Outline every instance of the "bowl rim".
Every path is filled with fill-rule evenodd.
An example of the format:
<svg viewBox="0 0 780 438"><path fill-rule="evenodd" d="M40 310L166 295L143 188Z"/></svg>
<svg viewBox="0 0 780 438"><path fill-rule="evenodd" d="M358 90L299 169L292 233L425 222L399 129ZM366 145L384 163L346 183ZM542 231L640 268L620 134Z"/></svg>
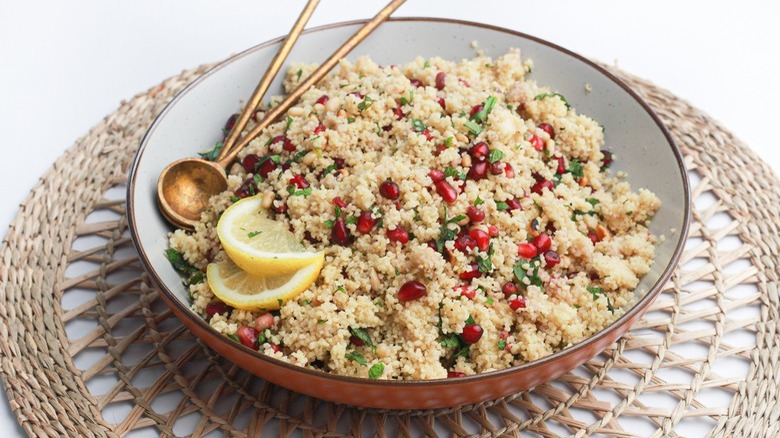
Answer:
<svg viewBox="0 0 780 438"><path fill-rule="evenodd" d="M271 357L231 340L214 329L202 318L181 302L161 279L139 239L140 233L135 216L134 198L137 169L150 137L166 114L181 98L202 81L227 65L256 51L282 42L286 36L275 38L253 46L226 59L213 66L178 92L156 117L141 140L129 172L126 202L128 222L131 237L143 266L156 287L164 296L166 302L171 303L192 322L213 334L225 344L237 348L259 360L316 378L324 378L351 384L374 385L385 387L433 386L445 384L464 384L502 377L546 366L587 347L623 325L637 314L645 311L650 302L657 297L679 263L689 231L691 210L691 196L689 178L681 151L668 130L659 117L645 101L624 82L598 64L572 51L538 37L503 27L470 21L433 17L390 17L387 22L433 22L475 27L503 33L533 41L558 51L590 66L620 87L642 107L661 131L671 148L682 176L684 194L683 226L679 231L679 237L670 261L654 284L649 288L648 292L620 317L599 332L570 347L547 356L524 364L498 370L452 379L447 378L418 380L372 379L340 375L303 367ZM308 34L367 23L367 19L337 22L307 29L302 33Z"/></svg>

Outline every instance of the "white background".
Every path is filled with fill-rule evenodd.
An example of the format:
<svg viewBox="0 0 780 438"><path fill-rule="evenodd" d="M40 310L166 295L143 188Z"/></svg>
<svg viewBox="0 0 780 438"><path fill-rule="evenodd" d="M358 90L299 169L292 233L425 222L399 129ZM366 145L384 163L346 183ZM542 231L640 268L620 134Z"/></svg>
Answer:
<svg viewBox="0 0 780 438"><path fill-rule="evenodd" d="M305 2L301 1L211 1L109 2L74 0L67 2L0 2L0 125L4 139L0 164L0 230L6 230L27 193L58 156L124 100L185 69L224 58L256 44L286 33ZM398 16L430 16L472 20L514 29L546 39L589 57L617 65L670 90L712 115L763 157L776 171L780 173L780 146L775 133L780 121L780 25L780 4L767 1L686 1L655 0L643 2L570 0L551 2L538 1L410 0L394 14ZM308 26L369 17L385 4L385 0L344 1L323 0ZM0 430L22 434L0 389Z"/></svg>

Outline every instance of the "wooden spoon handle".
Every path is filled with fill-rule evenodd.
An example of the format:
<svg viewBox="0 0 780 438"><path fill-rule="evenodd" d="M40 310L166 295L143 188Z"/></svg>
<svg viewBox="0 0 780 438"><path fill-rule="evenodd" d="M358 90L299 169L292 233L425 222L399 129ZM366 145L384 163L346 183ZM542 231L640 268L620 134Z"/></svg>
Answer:
<svg viewBox="0 0 780 438"><path fill-rule="evenodd" d="M395 11L406 0L393 0L352 36L324 62L302 83L294 90L279 104L268 112L262 121L250 132L244 138L240 139L228 154L218 161L222 166L227 168L239 151L255 138L268 126L275 121L291 107L302 95L318 82L344 57L369 35Z"/></svg>
<svg viewBox="0 0 780 438"><path fill-rule="evenodd" d="M294 45L314 11L320 0L309 0L306 6L301 13L285 40L258 84L251 97L245 106L230 132L216 161L221 161L230 151L264 96L288 56Z"/></svg>

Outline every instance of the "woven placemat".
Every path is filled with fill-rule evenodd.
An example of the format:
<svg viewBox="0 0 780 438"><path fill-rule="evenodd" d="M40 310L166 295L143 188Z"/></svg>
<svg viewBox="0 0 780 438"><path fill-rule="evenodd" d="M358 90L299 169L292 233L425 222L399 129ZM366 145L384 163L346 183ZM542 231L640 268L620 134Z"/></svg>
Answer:
<svg viewBox="0 0 780 438"><path fill-rule="evenodd" d="M98 436L136 434L244 436L301 434L305 436L405 435L554 436L563 435L658 436L662 435L773 436L780 434L780 374L778 316L779 185L768 166L712 119L666 91L616 69L611 69L649 102L671 130L684 153L693 184L694 219L681 265L646 317L633 330L604 353L557 380L506 399L454 409L418 412L370 411L309 399L253 377L193 339L153 291L128 237L124 200L126 173L141 138L153 118L176 93L205 70L206 66L185 72L124 103L59 158L26 199L3 242L0 282L0 339L2 376L11 406L23 428L32 435Z"/></svg>

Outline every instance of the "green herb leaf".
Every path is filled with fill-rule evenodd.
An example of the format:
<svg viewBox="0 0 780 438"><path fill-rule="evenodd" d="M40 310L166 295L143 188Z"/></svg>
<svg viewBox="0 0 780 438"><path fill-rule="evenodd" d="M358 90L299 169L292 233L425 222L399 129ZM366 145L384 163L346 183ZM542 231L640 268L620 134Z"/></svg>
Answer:
<svg viewBox="0 0 780 438"><path fill-rule="evenodd" d="M224 146L221 141L217 142L213 148L207 151L203 152L199 152L199 154L203 159L211 161L215 161Z"/></svg>
<svg viewBox="0 0 780 438"><path fill-rule="evenodd" d="M371 366L369 370L369 378L374 380L379 378L380 377L381 377L384 372L385 365L381 362L380 362Z"/></svg>
<svg viewBox="0 0 780 438"><path fill-rule="evenodd" d="M291 161L298 162L310 151L306 150L303 150L296 152ZM311 139L314 140L314 139L315 138Z"/></svg>
<svg viewBox="0 0 780 438"><path fill-rule="evenodd" d="M586 201L594 207L600 203L600 202L598 199L594 198L587 198Z"/></svg>
<svg viewBox="0 0 780 438"><path fill-rule="evenodd" d="M486 121L490 113L494 107L497 101L496 97L492 96L488 96L485 101L482 102L483 108L472 116L471 119L472 120L479 123L482 123Z"/></svg>
<svg viewBox="0 0 780 438"><path fill-rule="evenodd" d="M248 238L252 238L262 233L262 231L257 230L248 233Z"/></svg>
<svg viewBox="0 0 780 438"><path fill-rule="evenodd" d="M568 110L570 107L570 105L567 101L564 96L559 93L555 92L557 93L543 93L536 96L535 96L534 100L541 100L550 97L558 97L565 105Z"/></svg>
<svg viewBox="0 0 780 438"><path fill-rule="evenodd" d="M498 149L491 149L488 158L488 160L491 164L499 161L505 157L505 153Z"/></svg>
<svg viewBox="0 0 780 438"><path fill-rule="evenodd" d="M599 295L603 295L607 301L607 307L613 314L615 310L613 306L609 297L603 289L604 288L593 286L587 286L586 288L592 295L594 301L598 301Z"/></svg>
<svg viewBox="0 0 780 438"><path fill-rule="evenodd" d="M288 130L293 121L293 119L292 117L288 115L286 119L286 123L285 130L286 132Z"/></svg>
<svg viewBox="0 0 780 438"><path fill-rule="evenodd" d="M356 216L350 216L345 219L345 223L348 224L353 224L357 223L358 217Z"/></svg>
<svg viewBox="0 0 780 438"><path fill-rule="evenodd" d="M526 270L523 266L523 262L517 262L513 267L513 272L516 278L521 286L525 286L524 280L527 276L527 274Z"/></svg>
<svg viewBox="0 0 780 438"><path fill-rule="evenodd" d="M428 68L430 67L430 63L427 59L424 64L424 68Z"/></svg>
<svg viewBox="0 0 780 438"><path fill-rule="evenodd" d="M491 307L494 303L494 300L490 297L486 297L486 303L487 305L491 305Z"/></svg>
<svg viewBox="0 0 780 438"><path fill-rule="evenodd" d="M240 198L236 196L231 196L230 199L230 201L234 203L238 201L239 199L240 201Z"/></svg>
<svg viewBox="0 0 780 438"><path fill-rule="evenodd" d="M438 252L442 253L444 246L447 241L454 240L457 236L457 232L443 225L440 230L440 234L436 242Z"/></svg>
<svg viewBox="0 0 780 438"><path fill-rule="evenodd" d="M166 257L175 270L186 277L185 284L190 285L200 283L204 277L202 272L185 260L183 254L169 247L165 252Z"/></svg>
<svg viewBox="0 0 780 438"><path fill-rule="evenodd" d="M297 78L297 80L300 80L302 73L302 69L299 69L296 74Z"/></svg>
<svg viewBox="0 0 780 438"><path fill-rule="evenodd" d="M445 146L446 147L452 147L453 143L453 137L450 136L450 137L445 138L443 142Z"/></svg>
<svg viewBox="0 0 780 438"><path fill-rule="evenodd" d="M460 337L456 334L452 333L445 336L441 339L440 344L441 345L446 348L457 348L460 344Z"/></svg>
<svg viewBox="0 0 780 438"><path fill-rule="evenodd" d="M584 176L583 169L583 164L576 159L574 159L569 163L569 167L566 171L571 174L576 180L581 178Z"/></svg>
<svg viewBox="0 0 780 438"><path fill-rule="evenodd" d="M352 350L354 351L350 351L345 354L345 358L356 362L363 366L367 366L367 362L365 358L360 352L356 351Z"/></svg>
<svg viewBox="0 0 780 438"><path fill-rule="evenodd" d="M348 117L347 120L348 124L354 123L355 119L354 117Z"/></svg>
<svg viewBox="0 0 780 438"><path fill-rule="evenodd" d="M370 107L374 100L367 96L358 104L358 109L360 114L361 113L369 107Z"/></svg>
<svg viewBox="0 0 780 438"><path fill-rule="evenodd" d="M491 257L484 257L477 256L476 258L479 272L483 273L487 273L492 272L493 268L492 262L490 258Z"/></svg>
<svg viewBox="0 0 780 438"><path fill-rule="evenodd" d="M332 172L338 169L336 164L332 164L328 166L323 170L323 176L327 175Z"/></svg>
<svg viewBox="0 0 780 438"><path fill-rule="evenodd" d="M409 99L404 98L406 97L401 97L400 100L401 105L410 105L413 103L414 97L414 92L413 90L409 90Z"/></svg>
<svg viewBox="0 0 780 438"><path fill-rule="evenodd" d="M328 228L332 228L334 224L334 220L328 219L324 221L324 223Z"/></svg>
<svg viewBox="0 0 780 438"><path fill-rule="evenodd" d="M478 206L483 204L484 202L484 200L483 200L478 196L475 200L473 204L474 206Z"/></svg>
<svg viewBox="0 0 780 438"><path fill-rule="evenodd" d="M445 220L445 223L456 223L461 221L467 218L468 217L464 214L460 214Z"/></svg>
<svg viewBox="0 0 780 438"><path fill-rule="evenodd" d="M235 342L241 343L237 335L233 334L228 334L227 337L231 339Z"/></svg>
<svg viewBox="0 0 780 438"><path fill-rule="evenodd" d="M453 177L465 181L467 177L467 174L463 172L459 172L454 168L450 166L447 166L444 171L445 177Z"/></svg>
<svg viewBox="0 0 780 438"><path fill-rule="evenodd" d="M509 207L507 203L505 202L503 202L499 201L501 202L496 202L496 207L498 211L504 211L508 209Z"/></svg>
<svg viewBox="0 0 780 438"><path fill-rule="evenodd" d="M503 350L506 348L506 344L507 344L505 339L501 339L496 343L497 347L499 350Z"/></svg>
<svg viewBox="0 0 780 438"><path fill-rule="evenodd" d="M470 315L469 316L465 322L468 325L475 324L476 322L474 318Z"/></svg>
<svg viewBox="0 0 780 438"><path fill-rule="evenodd" d="M483 129L481 125L473 121L469 120L463 123L463 125L467 127L469 130L469 134L473 136L477 136L481 133Z"/></svg>
<svg viewBox="0 0 780 438"><path fill-rule="evenodd" d="M413 118L411 123L413 128L415 132L421 132L425 130L427 128L425 124L420 120L419 119Z"/></svg>
<svg viewBox="0 0 780 438"><path fill-rule="evenodd" d="M312 188L310 187L306 187L308 188L293 191L290 195L291 196L302 196L306 197L312 193ZM293 187L295 186L290 186Z"/></svg>
<svg viewBox="0 0 780 438"><path fill-rule="evenodd" d="M349 327L348 329L351 334L359 339L364 342L365 345L371 348L375 353L376 347L371 340L370 336L365 329L361 328L353 328Z"/></svg>

